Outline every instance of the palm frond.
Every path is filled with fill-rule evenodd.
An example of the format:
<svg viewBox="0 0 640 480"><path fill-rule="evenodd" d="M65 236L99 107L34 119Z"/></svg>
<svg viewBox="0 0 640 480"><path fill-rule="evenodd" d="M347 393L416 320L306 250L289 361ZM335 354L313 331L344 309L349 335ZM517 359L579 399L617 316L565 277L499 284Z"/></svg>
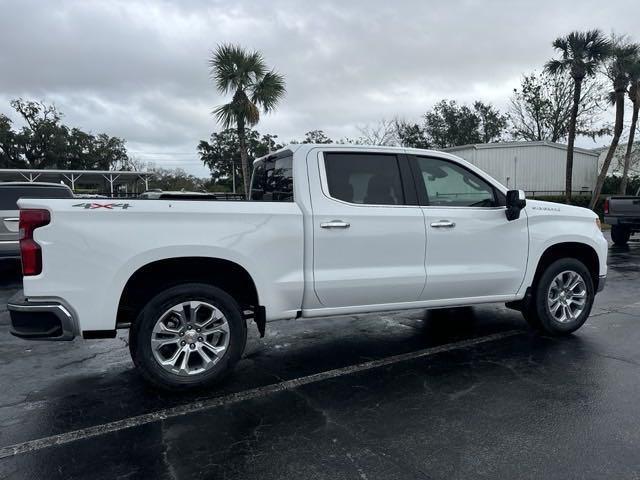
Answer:
<svg viewBox="0 0 640 480"><path fill-rule="evenodd" d="M562 54L566 54L564 53L568 51L568 44L567 39L563 37L560 37L555 39L552 43L553 48L557 50Z"/></svg>
<svg viewBox="0 0 640 480"><path fill-rule="evenodd" d="M628 42L626 39L622 38L613 46L611 59L608 66L607 71L608 76L613 80L621 83L623 80L630 81L635 73L637 63L640 56L640 45Z"/></svg>
<svg viewBox="0 0 640 480"><path fill-rule="evenodd" d="M218 46L214 52L212 52L209 62L210 70L210 74L220 92L225 93L241 88L245 88L263 75L266 70L263 58L259 52L248 52L238 45L227 44L223 44Z"/></svg>
<svg viewBox="0 0 640 480"><path fill-rule="evenodd" d="M251 95L251 101L256 104L261 106L265 112L269 112L273 110L286 92L285 81L283 76L272 70L272 71L266 73L253 87Z"/></svg>
<svg viewBox="0 0 640 480"><path fill-rule="evenodd" d="M557 74L562 73L568 70L570 66L569 64L563 61L559 60L552 59L545 64L544 69L547 73L553 74Z"/></svg>
<svg viewBox="0 0 640 480"><path fill-rule="evenodd" d="M234 107L233 102L221 105L215 108L212 112L216 119L223 127L225 129L229 128L237 122L237 118L236 111Z"/></svg>

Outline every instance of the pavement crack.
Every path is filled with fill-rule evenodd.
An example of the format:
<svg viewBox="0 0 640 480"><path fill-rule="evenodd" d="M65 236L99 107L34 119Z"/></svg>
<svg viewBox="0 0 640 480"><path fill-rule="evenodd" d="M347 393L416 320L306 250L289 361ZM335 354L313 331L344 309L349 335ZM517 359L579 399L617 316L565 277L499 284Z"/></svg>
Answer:
<svg viewBox="0 0 640 480"><path fill-rule="evenodd" d="M108 353L106 352L97 352L87 357L72 361L56 366L55 369L58 370L68 367L72 365L76 365L84 363L90 360L94 359L101 353Z"/></svg>

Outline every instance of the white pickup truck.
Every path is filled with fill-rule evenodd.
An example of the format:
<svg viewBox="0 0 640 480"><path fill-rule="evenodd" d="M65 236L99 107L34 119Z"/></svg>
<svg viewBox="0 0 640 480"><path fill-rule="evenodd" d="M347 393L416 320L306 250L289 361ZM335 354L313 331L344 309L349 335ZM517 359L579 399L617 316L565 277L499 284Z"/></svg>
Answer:
<svg viewBox="0 0 640 480"><path fill-rule="evenodd" d="M524 192L506 188L463 159L443 152L398 148L331 145L293 145L255 161L250 201L189 200L124 200L32 199L19 201L24 290L9 302L13 335L29 339L70 340L80 335L86 339L115 337L117 328L130 328L130 353L145 379L162 388L180 389L211 384L229 372L240 358L246 345L247 319L253 319L262 335L268 321L396 310L460 306L499 302L522 311L529 324L553 336L578 330L589 315L595 295L605 284L607 247L596 215L588 209L524 199Z"/></svg>

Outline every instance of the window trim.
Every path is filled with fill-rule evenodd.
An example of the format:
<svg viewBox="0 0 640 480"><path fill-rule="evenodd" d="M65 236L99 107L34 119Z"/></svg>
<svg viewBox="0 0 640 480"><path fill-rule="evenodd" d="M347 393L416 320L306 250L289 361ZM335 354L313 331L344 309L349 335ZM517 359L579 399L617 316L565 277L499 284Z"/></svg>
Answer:
<svg viewBox="0 0 640 480"><path fill-rule="evenodd" d="M499 205L499 193L505 196L492 182L460 163L453 160L432 155L425 155L409 154L408 159L414 179L419 205L424 208L465 209L497 210L502 209L506 209L506 205ZM432 159L447 163L452 164L462 169L479 178L491 188L493 193L494 201L498 205L489 207L454 205L434 205L430 203L427 190L422 177L422 172L418 165L418 158Z"/></svg>
<svg viewBox="0 0 640 480"><path fill-rule="evenodd" d="M394 208L419 207L419 200L414 181L409 160L406 154L399 152L384 152L344 150L330 150L322 150L318 152L317 160L319 169L321 190L324 196L330 200L351 206L360 207L387 207ZM326 154L372 155L395 156L400 176L400 180L404 203L400 204L379 204L357 203L350 202L331 196L329 189L326 169Z"/></svg>

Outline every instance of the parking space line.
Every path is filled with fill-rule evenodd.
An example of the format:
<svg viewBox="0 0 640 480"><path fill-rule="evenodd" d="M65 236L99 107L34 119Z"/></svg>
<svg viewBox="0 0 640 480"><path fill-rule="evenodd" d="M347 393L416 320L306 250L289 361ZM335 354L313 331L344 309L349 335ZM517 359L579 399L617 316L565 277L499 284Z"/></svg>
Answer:
<svg viewBox="0 0 640 480"><path fill-rule="evenodd" d="M444 352L471 347L480 344L494 341L525 333L523 330L510 330L503 332L451 343L416 351L326 371L278 383L206 400L191 403L157 411L82 429L7 446L0 448L0 459L6 458L111 433L211 409L217 407L229 405L252 399L260 398L278 392L291 390L301 386L365 371L405 361L433 355Z"/></svg>

